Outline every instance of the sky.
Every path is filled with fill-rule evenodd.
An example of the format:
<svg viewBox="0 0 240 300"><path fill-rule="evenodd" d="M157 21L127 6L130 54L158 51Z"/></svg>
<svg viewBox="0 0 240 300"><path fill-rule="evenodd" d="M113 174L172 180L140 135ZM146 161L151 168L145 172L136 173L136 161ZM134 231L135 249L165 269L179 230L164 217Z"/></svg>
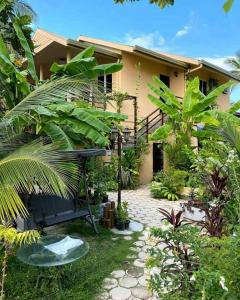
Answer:
<svg viewBox="0 0 240 300"><path fill-rule="evenodd" d="M116 5L113 0L29 0L28 2L34 9L37 12L38 18L36 26L61 35L66 37L75 39L80 35L84 35L101 39L133 45L138 45L155 50L188 56L198 58L203 58L222 67L229 68L224 62L228 57L232 57L240 48L239 19L240 15L240 0L235 0L235 4L231 12L227 14L223 12L222 7L224 0L175 0L175 5L161 10L155 5L150 5L148 0L141 0L135 3L120 4Z"/></svg>

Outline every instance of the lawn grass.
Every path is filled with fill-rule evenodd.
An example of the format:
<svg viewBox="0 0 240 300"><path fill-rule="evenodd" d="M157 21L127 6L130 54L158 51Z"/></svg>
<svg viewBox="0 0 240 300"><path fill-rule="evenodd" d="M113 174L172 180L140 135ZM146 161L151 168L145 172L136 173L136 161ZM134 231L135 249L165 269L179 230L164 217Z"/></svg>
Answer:
<svg viewBox="0 0 240 300"><path fill-rule="evenodd" d="M6 289L6 299L19 299L23 300L42 299L52 299L94 300L96 295L100 293L103 280L114 270L123 268L131 262L126 257L130 252L129 248L137 238L138 234L133 234L133 241L127 241L120 237L115 241L112 240L113 234L109 231L105 229L101 229L100 235L94 234L92 229L83 222L80 221L69 224L66 228L66 233L71 234L77 234L89 242L90 248L88 255L72 264L62 268L64 274L63 287L61 291L53 281L52 286L44 286L41 291L35 289L36 278L39 273L39 268L28 266L23 264L13 257L9 260ZM56 272L56 269L50 267L49 272Z"/></svg>

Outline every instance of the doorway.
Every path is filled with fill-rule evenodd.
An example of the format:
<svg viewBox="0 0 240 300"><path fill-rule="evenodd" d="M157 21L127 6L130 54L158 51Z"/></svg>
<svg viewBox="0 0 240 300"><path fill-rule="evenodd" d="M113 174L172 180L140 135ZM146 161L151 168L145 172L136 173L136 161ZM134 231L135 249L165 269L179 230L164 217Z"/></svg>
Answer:
<svg viewBox="0 0 240 300"><path fill-rule="evenodd" d="M163 170L163 144L161 143L153 143L153 173L156 173L162 170Z"/></svg>

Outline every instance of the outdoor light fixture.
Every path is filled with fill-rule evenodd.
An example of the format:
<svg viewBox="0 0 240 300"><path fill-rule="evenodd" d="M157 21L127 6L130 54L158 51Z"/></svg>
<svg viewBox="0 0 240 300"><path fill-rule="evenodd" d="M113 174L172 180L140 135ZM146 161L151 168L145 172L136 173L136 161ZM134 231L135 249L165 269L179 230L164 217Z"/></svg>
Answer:
<svg viewBox="0 0 240 300"><path fill-rule="evenodd" d="M131 134L131 130L129 128L125 128L123 132L125 141L128 142Z"/></svg>

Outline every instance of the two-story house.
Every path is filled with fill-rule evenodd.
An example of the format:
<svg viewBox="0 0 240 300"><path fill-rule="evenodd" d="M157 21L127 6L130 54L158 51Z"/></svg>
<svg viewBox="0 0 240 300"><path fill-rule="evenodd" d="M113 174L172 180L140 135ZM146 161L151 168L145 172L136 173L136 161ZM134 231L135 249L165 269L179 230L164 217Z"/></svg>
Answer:
<svg viewBox="0 0 240 300"><path fill-rule="evenodd" d="M41 80L49 78L50 74L49 69L53 62L62 63L66 63L78 53L88 47L94 45L96 50L95 55L99 63L103 63L122 62L124 67L121 71L112 75L104 76L101 80L108 91L114 90L128 93L128 95L137 96L137 115L138 121L144 120L139 127L149 121L149 129L158 116L159 112L153 104L148 99L149 90L147 85L151 80L153 75L157 75L166 85L168 85L177 97L182 98L184 94L187 79L194 75L200 77L200 87L203 93L231 79L235 81L239 81L239 79L231 73L205 61L171 54L157 52L138 46L129 46L105 41L98 39L81 36L76 40L64 38L39 28L35 33L34 40L36 46L35 53L35 59L37 70ZM149 142L149 153L145 155L140 177L141 183L146 183L152 181L153 173L163 168L163 161L161 147L156 143ZM133 128L134 120L134 109L132 101L130 100L124 102L121 112L129 116L126 126ZM220 96L218 100L219 109L224 110L228 108L230 104L228 91ZM106 109L113 110L112 106Z"/></svg>

